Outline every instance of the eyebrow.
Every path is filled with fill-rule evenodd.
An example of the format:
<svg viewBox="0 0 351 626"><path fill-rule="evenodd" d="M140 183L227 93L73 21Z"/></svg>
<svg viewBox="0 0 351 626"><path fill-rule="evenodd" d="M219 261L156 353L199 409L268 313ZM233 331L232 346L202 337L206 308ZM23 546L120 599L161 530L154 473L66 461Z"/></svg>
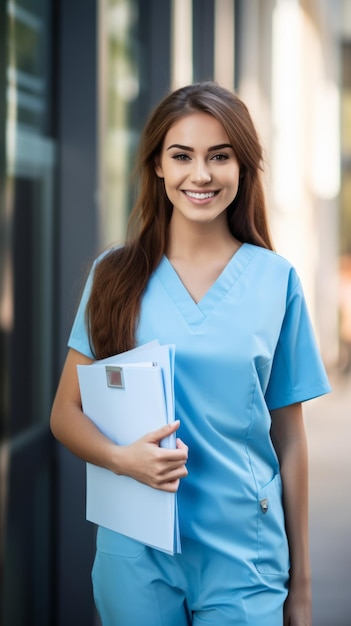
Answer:
<svg viewBox="0 0 351 626"><path fill-rule="evenodd" d="M229 148L233 149L232 145L227 143L223 143L215 146L212 146L208 148L208 152L219 150L226 148ZM192 147L186 146L179 144L173 144L166 149L169 150L173 148L175 148L186 151L193 152L195 151Z"/></svg>

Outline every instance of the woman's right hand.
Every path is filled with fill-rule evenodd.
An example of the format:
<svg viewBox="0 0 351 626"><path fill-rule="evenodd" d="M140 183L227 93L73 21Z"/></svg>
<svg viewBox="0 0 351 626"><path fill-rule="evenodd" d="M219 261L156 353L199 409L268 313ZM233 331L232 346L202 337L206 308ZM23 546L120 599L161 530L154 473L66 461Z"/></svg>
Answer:
<svg viewBox="0 0 351 626"><path fill-rule="evenodd" d="M179 427L179 420L155 431L149 433L140 439L129 445L125 446L118 446L116 450L116 466L111 468L115 473L129 476L156 489L172 492L177 492L181 478L187 476L186 462L188 457L188 447L178 438L176 449L169 449L160 446L160 442L165 438L177 431Z"/></svg>
<svg viewBox="0 0 351 626"><path fill-rule="evenodd" d="M78 352L71 349L67 356L53 405L50 422L52 431L55 437L74 454L87 462L109 469L117 474L129 476L154 488L172 492L177 491L180 479L187 475L186 463L188 456L188 448L181 440L177 438L177 448L172 450L159 446L162 440L176 432L179 427L179 420L147 434L142 438L127 446L117 445L111 440L106 437L82 411L77 369L78 364L89 365L92 361Z"/></svg>

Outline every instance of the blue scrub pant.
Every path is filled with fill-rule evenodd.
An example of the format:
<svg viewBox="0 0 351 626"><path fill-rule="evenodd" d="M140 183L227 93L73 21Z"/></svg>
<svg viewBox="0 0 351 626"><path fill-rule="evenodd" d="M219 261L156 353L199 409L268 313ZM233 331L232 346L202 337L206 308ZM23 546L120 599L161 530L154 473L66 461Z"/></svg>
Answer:
<svg viewBox="0 0 351 626"><path fill-rule="evenodd" d="M287 593L287 577L282 575L260 575L254 566L246 566L191 540L182 540L182 554L172 556L150 548L116 533L100 527L98 531L97 550L92 573L95 603L104 626L283 626L283 606Z"/></svg>

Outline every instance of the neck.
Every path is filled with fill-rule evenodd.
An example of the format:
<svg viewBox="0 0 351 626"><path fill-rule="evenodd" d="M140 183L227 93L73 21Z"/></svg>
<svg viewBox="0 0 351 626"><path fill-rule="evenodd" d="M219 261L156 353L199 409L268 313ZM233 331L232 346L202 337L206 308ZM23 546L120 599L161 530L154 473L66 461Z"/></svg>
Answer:
<svg viewBox="0 0 351 626"><path fill-rule="evenodd" d="M181 224L172 219L170 223L167 251L168 258L184 258L191 257L191 259L204 257L207 259L211 257L225 256L233 254L238 247L239 243L230 232L227 223L223 221L206 224L191 223Z"/></svg>

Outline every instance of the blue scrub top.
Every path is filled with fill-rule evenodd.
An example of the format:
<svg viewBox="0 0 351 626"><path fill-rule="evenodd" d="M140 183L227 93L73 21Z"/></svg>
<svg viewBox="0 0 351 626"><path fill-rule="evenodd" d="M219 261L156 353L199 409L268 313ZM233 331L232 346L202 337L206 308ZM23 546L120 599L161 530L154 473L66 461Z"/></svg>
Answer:
<svg viewBox="0 0 351 626"><path fill-rule="evenodd" d="M289 262L273 252L250 244L243 244L199 303L195 303L168 259L164 257L149 281L143 296L137 334L138 345L157 339L163 344L173 343L176 347L175 370L176 418L181 420L179 435L189 447L188 476L182 480L178 493L179 516L181 536L193 539L239 561L250 561L263 575L287 572L289 567L288 548L284 523L279 465L270 437L270 410L310 399L328 392L330 388L316 343L299 278ZM84 316L93 277L93 268L87 282L69 340L69 346L92 358Z"/></svg>

